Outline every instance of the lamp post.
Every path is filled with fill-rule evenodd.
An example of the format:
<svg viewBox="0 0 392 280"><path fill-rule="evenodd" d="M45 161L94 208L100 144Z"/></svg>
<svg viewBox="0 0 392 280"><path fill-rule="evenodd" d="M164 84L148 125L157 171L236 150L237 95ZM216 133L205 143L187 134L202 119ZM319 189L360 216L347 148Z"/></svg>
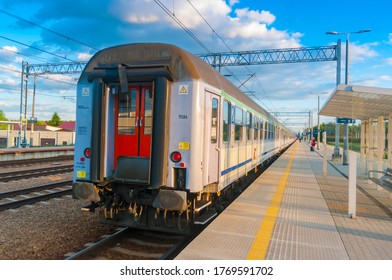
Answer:
<svg viewBox="0 0 392 280"><path fill-rule="evenodd" d="M363 29L358 31L352 32L342 32L330 31L325 33L328 35L346 35L346 51L345 72L345 84L348 85L349 83L349 47L350 35L354 33L360 34L363 33L369 32L372 30L368 29ZM346 122L344 125L344 135L343 156L343 165L348 165L348 125ZM335 141L335 153L334 153L336 156L336 150L340 151L339 150L339 141L337 138ZM336 125L336 130L338 130L340 125L336 124ZM337 131L335 135L339 135ZM337 137L339 136L334 136Z"/></svg>

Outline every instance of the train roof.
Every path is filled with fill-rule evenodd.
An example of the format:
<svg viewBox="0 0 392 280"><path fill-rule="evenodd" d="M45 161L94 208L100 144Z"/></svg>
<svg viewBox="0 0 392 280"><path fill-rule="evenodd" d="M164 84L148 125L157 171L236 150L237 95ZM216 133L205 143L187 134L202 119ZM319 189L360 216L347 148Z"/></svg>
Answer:
<svg viewBox="0 0 392 280"><path fill-rule="evenodd" d="M206 62L197 56L186 51L176 46L162 43L136 43L111 47L100 51L94 55L86 66L81 76L79 81L83 81L86 79L90 81L95 78L104 78L108 71L113 73L108 76L118 75L118 69L119 65L123 66L128 70L132 70L132 74L136 77L156 76L158 72L172 81L200 80L225 92L249 107L258 112L265 114L271 119L276 121L277 120L263 108L242 92L234 85Z"/></svg>

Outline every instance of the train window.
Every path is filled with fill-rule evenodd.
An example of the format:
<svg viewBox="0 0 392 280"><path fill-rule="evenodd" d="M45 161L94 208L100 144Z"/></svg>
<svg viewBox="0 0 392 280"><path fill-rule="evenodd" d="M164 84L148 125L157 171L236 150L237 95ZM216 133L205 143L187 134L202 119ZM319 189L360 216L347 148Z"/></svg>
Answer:
<svg viewBox="0 0 392 280"><path fill-rule="evenodd" d="M223 141L226 142L230 142L230 123L229 123L231 111L231 104L227 101L225 100L223 104Z"/></svg>
<svg viewBox="0 0 392 280"><path fill-rule="evenodd" d="M258 129L259 127L259 119L256 115L255 117L254 115L253 124L254 129Z"/></svg>
<svg viewBox="0 0 392 280"><path fill-rule="evenodd" d="M242 141L243 137L242 135L243 133L243 128L242 130L243 124L243 110L240 108L236 107L235 112L235 141Z"/></svg>
<svg viewBox="0 0 392 280"><path fill-rule="evenodd" d="M274 125L274 139L278 138L277 137L277 131L278 133L277 128L277 127L278 126Z"/></svg>
<svg viewBox="0 0 392 280"><path fill-rule="evenodd" d="M145 97L145 101L144 105L145 113L144 111L145 116L144 125L144 135L151 135L152 133L152 123L153 113L152 115L153 109L153 101L152 90L147 88L144 91Z"/></svg>
<svg viewBox="0 0 392 280"><path fill-rule="evenodd" d="M252 119L252 114L250 112L246 112L246 130L247 140L251 140L251 135Z"/></svg>
<svg viewBox="0 0 392 280"><path fill-rule="evenodd" d="M259 124L260 128L260 139L263 139L264 137L264 123L262 119L260 119L260 126Z"/></svg>
<svg viewBox="0 0 392 280"><path fill-rule="evenodd" d="M118 119L118 134L128 134L132 135L135 134L135 127L136 105L136 93L137 93L135 89L127 92L119 92Z"/></svg>
<svg viewBox="0 0 392 280"><path fill-rule="evenodd" d="M259 120L259 126L258 124L259 128L259 138L260 140L262 136L261 136L263 132L263 126L262 122L263 122L261 118Z"/></svg>
<svg viewBox="0 0 392 280"><path fill-rule="evenodd" d="M272 126L274 127L274 133L273 137L274 139L278 136L276 135L277 133L277 126L276 125Z"/></svg>
<svg viewBox="0 0 392 280"><path fill-rule="evenodd" d="M265 133L265 139L267 139L267 140L271 138L271 125L268 121L266 124Z"/></svg>
<svg viewBox="0 0 392 280"><path fill-rule="evenodd" d="M270 123L267 123L268 130L267 133L267 139L271 139L271 127Z"/></svg>
<svg viewBox="0 0 392 280"><path fill-rule="evenodd" d="M217 139L218 121L218 100L215 98L213 98L212 100L212 104L211 121L211 143L217 143Z"/></svg>
<svg viewBox="0 0 392 280"><path fill-rule="evenodd" d="M254 116L254 120L253 124L254 130L254 140L258 140L259 138L259 118L256 116Z"/></svg>
<svg viewBox="0 0 392 280"><path fill-rule="evenodd" d="M235 124L235 108L237 108L233 105L232 107L231 105L231 124Z"/></svg>

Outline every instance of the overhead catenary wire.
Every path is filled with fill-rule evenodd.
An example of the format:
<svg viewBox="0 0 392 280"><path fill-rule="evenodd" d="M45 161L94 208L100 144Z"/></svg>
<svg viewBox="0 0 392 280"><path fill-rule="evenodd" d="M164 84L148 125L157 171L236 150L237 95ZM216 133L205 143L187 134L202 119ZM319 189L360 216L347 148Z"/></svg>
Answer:
<svg viewBox="0 0 392 280"><path fill-rule="evenodd" d="M10 41L15 43L20 44L29 48L31 48L39 51L42 52L58 57L62 59L71 61L76 63L77 61L70 59L64 56L59 55L45 50L38 48L34 46L28 45L19 41L3 36L0 35L0 38Z"/></svg>
<svg viewBox="0 0 392 280"><path fill-rule="evenodd" d="M48 80L53 81L60 83L66 84L68 85L77 86L77 84L61 80L57 79L55 79L47 77L41 75L37 75L37 77ZM21 71L1 66L0 65L0 69L7 71L16 73L21 74ZM72 76L67 76L70 77ZM19 90L20 92L20 89Z"/></svg>
<svg viewBox="0 0 392 280"><path fill-rule="evenodd" d="M192 3L190 0L187 0L187 1L191 6L198 14L216 35L222 42L230 51L233 51L223 39L215 30L209 23L205 18Z"/></svg>
<svg viewBox="0 0 392 280"><path fill-rule="evenodd" d="M76 86L77 86L77 84L68 82L66 81L55 79L47 77L41 75L37 75L37 77L48 80L57 82L69 85ZM70 77L69 75L68 77Z"/></svg>
<svg viewBox="0 0 392 280"><path fill-rule="evenodd" d="M81 45L85 46L94 50L98 51L99 49L80 41L72 38L70 37L53 30L50 29L38 24L20 17L2 9L0 9L0 13L1 13L5 14L9 16L17 19L24 22L42 29L46 31L54 34L64 38L70 41L72 41Z"/></svg>
<svg viewBox="0 0 392 280"><path fill-rule="evenodd" d="M11 72L14 72L19 74L22 72L19 70L17 70L1 66L0 65L0 69Z"/></svg>
<svg viewBox="0 0 392 280"><path fill-rule="evenodd" d="M19 51L10 50L10 49L9 49L4 48L0 49L0 51L2 51L14 53L22 56L31 57L31 58L41 62L47 62L47 59L46 59L32 55L27 54L19 52Z"/></svg>
<svg viewBox="0 0 392 280"><path fill-rule="evenodd" d="M24 19L1 9L0 8L0 13L3 13L24 22L35 26L59 36L64 37L67 41L72 41L85 46L93 49L98 50L97 48L88 45L82 42L69 37L62 34L58 32L54 31L42 26L30 21ZM63 60L67 60L77 64L77 61L69 58L65 55L60 55L38 47L33 45L29 45L11 38L4 36L0 36L0 38L27 47L27 48L36 50L42 53L45 53L59 58ZM61 98L66 99L71 99L75 97L63 96L56 96L43 93L36 92L37 95L41 95L51 97ZM29 56L18 52L4 48L2 50L16 53L23 56ZM57 83L62 83L70 85L75 86L75 84L59 80L56 80ZM33 56L30 56L34 59L44 62L48 60L38 59ZM27 94L28 92L26 83L26 90L25 94L27 99ZM5 69L8 71L13 71L10 69ZM53 80L55 79L45 78L49 80ZM17 73L21 73L24 75L23 71ZM6 89L11 91L14 89ZM24 106L26 106L26 102L25 100ZM24 110L26 113L26 108ZM23 103L21 100L21 104ZM22 115L22 108L21 113ZM18 91L20 90L15 90Z"/></svg>
<svg viewBox="0 0 392 280"><path fill-rule="evenodd" d="M197 37L197 36L190 31L175 15L175 14L170 11L162 2L158 0L154 0L154 1L158 6L162 8L163 11L167 14L190 36L208 53L212 53L211 52Z"/></svg>
<svg viewBox="0 0 392 280"><path fill-rule="evenodd" d="M213 32L229 50L230 52L234 52L233 50L225 41L200 12L192 3L190 0L186 0L190 5L203 20ZM262 91L267 98L268 100L271 104L274 109L275 107L269 97L265 91L260 81L256 75L255 72L253 76L262 90ZM261 99L257 96L253 94L253 96L269 110L272 111L265 103L261 101ZM234 75L232 71L228 70L225 66L226 70L230 72L232 76L236 78L236 80L240 82L238 78ZM250 67L245 66L245 67L249 72L253 72L248 68ZM244 83L241 83L240 87L244 85Z"/></svg>
<svg viewBox="0 0 392 280"><path fill-rule="evenodd" d="M71 98L76 98L76 96L75 96L53 95L49 94L40 92L36 92L36 95L51 97L64 99ZM1 86L0 85L0 89L7 90L11 91L20 92L20 89L16 88L12 88ZM30 95L32 91L33 90L29 90Z"/></svg>

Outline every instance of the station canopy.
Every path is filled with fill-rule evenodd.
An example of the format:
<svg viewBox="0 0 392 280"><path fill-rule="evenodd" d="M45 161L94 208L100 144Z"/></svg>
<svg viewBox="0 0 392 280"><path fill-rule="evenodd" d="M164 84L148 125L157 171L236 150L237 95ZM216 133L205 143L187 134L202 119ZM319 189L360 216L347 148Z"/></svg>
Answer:
<svg viewBox="0 0 392 280"><path fill-rule="evenodd" d="M362 86L348 85L339 84L320 111L320 115L356 119L363 120L367 120L371 118L376 118L379 116L386 116L392 113L392 88L382 88Z"/></svg>

